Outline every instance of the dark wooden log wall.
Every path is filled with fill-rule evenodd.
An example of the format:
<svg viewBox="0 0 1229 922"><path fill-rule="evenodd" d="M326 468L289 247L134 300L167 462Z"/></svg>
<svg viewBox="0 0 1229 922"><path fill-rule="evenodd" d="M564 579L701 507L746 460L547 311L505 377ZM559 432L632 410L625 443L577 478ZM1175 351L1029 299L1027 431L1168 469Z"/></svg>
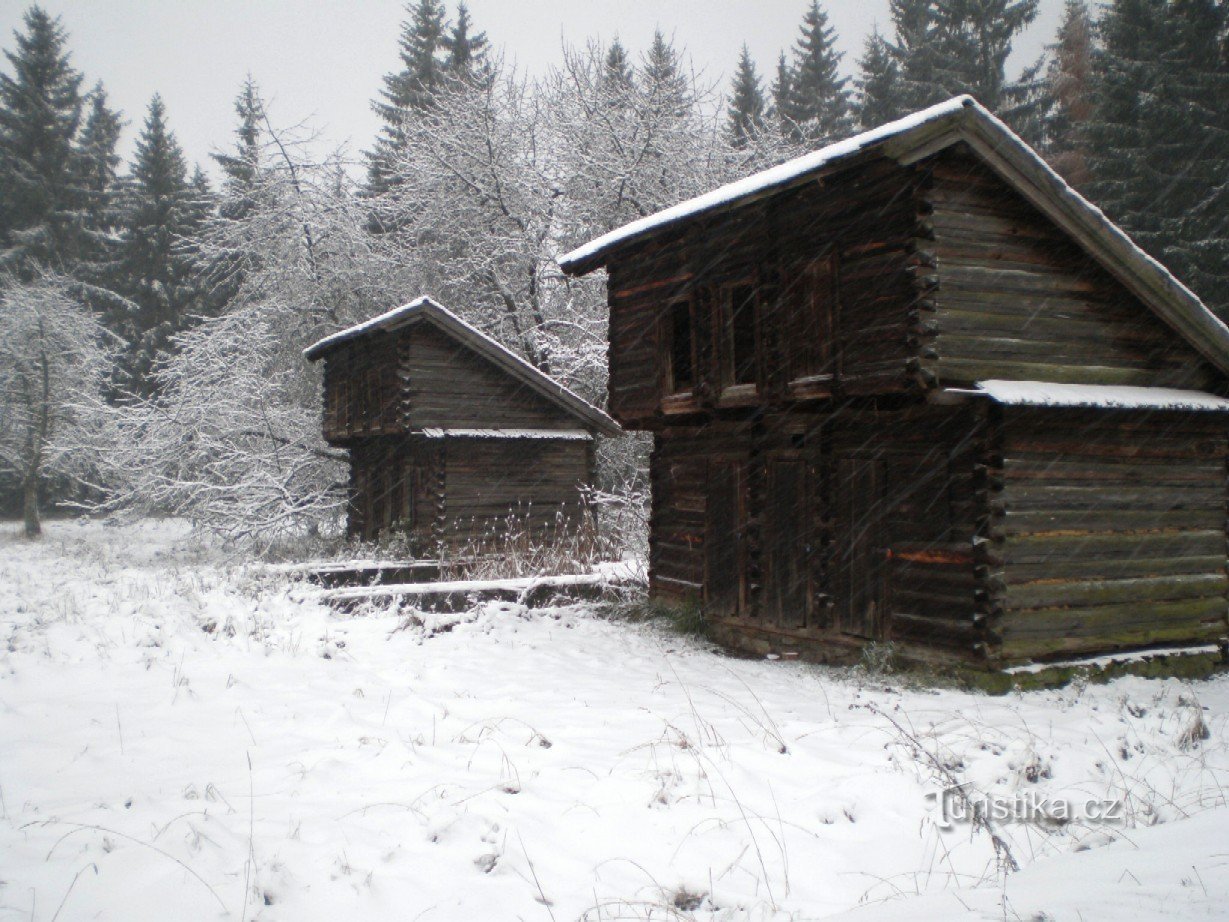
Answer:
<svg viewBox="0 0 1229 922"><path fill-rule="evenodd" d="M502 533L511 514L537 538L550 538L558 531L577 528L586 512L580 487L591 482L590 442L577 440L450 438L445 441L443 496L445 541L458 545L480 541Z"/></svg>
<svg viewBox="0 0 1229 922"><path fill-rule="evenodd" d="M395 336L384 333L377 333L358 342L343 345L328 355L325 361L323 386L324 400L323 429L326 440L336 443L383 434L403 432L408 428L403 417L399 348Z"/></svg>
<svg viewBox="0 0 1229 922"><path fill-rule="evenodd" d="M361 438L350 443L350 488L348 532L353 536L372 541L388 528L411 535L416 553L429 554L438 540L441 524L438 500L442 446L439 440L400 436Z"/></svg>
<svg viewBox="0 0 1229 922"><path fill-rule="evenodd" d="M929 179L922 196L929 207L928 230L934 240L918 245L937 264L938 290L931 303L934 315L922 319L926 334L920 359L923 367L945 386L992 378L1202 388L1212 384L1212 373L1200 356L1073 242L972 155L957 146L925 162L921 175Z"/></svg>
<svg viewBox="0 0 1229 922"><path fill-rule="evenodd" d="M424 322L400 331L376 332L332 351L325 360L324 383L324 435L330 442L339 442L432 427L570 429L580 426L574 417L535 391L510 378L507 374Z"/></svg>
<svg viewBox="0 0 1229 922"><path fill-rule="evenodd" d="M655 597L678 604L697 604L702 602L706 568L705 537L709 507L708 482L710 462L737 465L746 470L750 462L752 437L749 423L734 421L698 426L676 426L655 435L650 460L651 494L650 532L650 590ZM742 532L731 537L747 554L746 516L735 510L731 513L741 520Z"/></svg>
<svg viewBox="0 0 1229 922"><path fill-rule="evenodd" d="M687 298L694 306L698 385L693 401L665 401L665 413L829 396L833 393L862 394L905 391L913 384L907 366L916 349L911 313L930 273L917 256L919 178L911 171L879 159L848 172L837 187L811 183L689 228L686 234L656 240L612 261L608 289L610 312L610 410L618 421L631 428L653 428L662 424L668 337L663 330L671 303ZM757 293L758 392L732 398L723 392L718 370L729 362L721 322L722 288L741 281L754 285ZM798 389L789 387L789 369L801 364L791 351L812 346L798 331L823 329L833 338L829 380ZM791 316L802 305L817 303L797 296L811 266L822 260L832 260L831 320Z"/></svg>
<svg viewBox="0 0 1229 922"><path fill-rule="evenodd" d="M870 638L943 647L972 658L983 641L982 591L974 554L974 542L982 517L976 476L986 434L983 417L976 409L920 406L877 411L846 406L831 413L800 410L766 418L672 426L655 434L651 463L650 589L654 597L675 604L702 603L717 617L734 617L751 630L823 637L864 634L844 618L843 604L851 589L848 575L854 565L847 553L858 537L873 528L884 609ZM882 466L882 495L852 497L842 472L863 462ZM739 607L731 614L726 598L714 599L714 578L724 579L732 560L739 573ZM796 503L785 521L778 520L774 485L787 473L803 477L788 488ZM779 599L797 597L776 581L777 574L797 571L805 580L801 607L781 608ZM733 534L734 551L711 548L714 521ZM727 496L730 464L739 470L736 503ZM857 516L841 514L851 499ZM784 527L790 541L775 540Z"/></svg>
<svg viewBox="0 0 1229 922"><path fill-rule="evenodd" d="M982 416L970 408L916 406L881 412L837 412L826 422L824 444L828 499L827 532L823 565L829 596L825 601L833 627L841 628L841 608L849 589L846 578L852 563L846 556L856 537L849 531L875 526L882 536L885 619L879 625L880 638L944 647L970 654L979 641L978 580L972 551L979 518L975 473L985 434ZM850 484L842 481L841 470L850 468L849 462L876 462L882 465L880 496L849 497ZM853 499L859 516L851 522L843 521L839 511L842 499Z"/></svg>
<svg viewBox="0 0 1229 922"><path fill-rule="evenodd" d="M408 406L414 428L440 427L459 428L530 428L575 429L581 425L574 417L538 393L511 378L503 371L426 323L420 323L403 333L408 339Z"/></svg>
<svg viewBox="0 0 1229 922"><path fill-rule="evenodd" d="M994 591L992 628L1003 661L1103 652L1143 645L1209 642L1225 634L1229 577L1226 573L1226 460L1229 444L1226 421L1218 414L1114 410L1094 411L1001 409L1001 461L991 473L992 515L984 556L989 568L987 583Z"/></svg>

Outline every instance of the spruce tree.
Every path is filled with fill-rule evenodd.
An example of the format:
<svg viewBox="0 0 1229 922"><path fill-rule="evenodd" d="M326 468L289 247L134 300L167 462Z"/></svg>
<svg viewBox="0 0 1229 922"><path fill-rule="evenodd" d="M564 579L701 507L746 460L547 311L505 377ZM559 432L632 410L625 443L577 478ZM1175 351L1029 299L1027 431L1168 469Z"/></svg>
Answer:
<svg viewBox="0 0 1229 922"><path fill-rule="evenodd" d="M371 104L384 123L373 150L368 154L368 191L372 194L387 190L391 181L391 163L407 144L402 124L411 110L423 110L430 106L433 92L437 89L447 72L448 62L445 45L447 23L445 6L438 0L418 0L406 8L408 19L402 23L398 52L402 68L384 76L380 97Z"/></svg>
<svg viewBox="0 0 1229 922"><path fill-rule="evenodd" d="M139 395L153 395L155 388L152 372L156 360L171 347L171 337L187 327L191 316L200 312L199 292L194 284L190 242L200 228L201 211L195 203L197 196L189 182L184 155L167 124L165 107L159 95L154 95L137 142L133 163L125 188L119 272L121 291L133 304L132 314L126 318L123 333L128 345L122 364L123 385Z"/></svg>
<svg viewBox="0 0 1229 922"><path fill-rule="evenodd" d="M897 66L902 107L907 112L935 104L957 94L970 93L991 111L1006 110L1023 117L1035 107L1037 66L1027 71L1021 81L1009 84L1004 71L1014 38L1036 18L1038 0L889 0L894 33L888 49Z"/></svg>
<svg viewBox="0 0 1229 922"><path fill-rule="evenodd" d="M888 45L876 26L866 40L863 54L859 61L859 76L856 81L858 118L863 129L869 129L893 120L903 115L899 81L899 70Z"/></svg>
<svg viewBox="0 0 1229 922"><path fill-rule="evenodd" d="M77 142L77 165L83 204L74 275L80 281L84 299L103 316L110 327L118 329L127 307L123 300L114 296L117 286L116 263L119 253L118 235L121 219L119 203L120 189L118 174L120 159L117 149L123 126L121 115L109 108L104 87L98 82L87 98L85 122Z"/></svg>
<svg viewBox="0 0 1229 922"><path fill-rule="evenodd" d="M1224 220L1229 211L1229 161L1224 151L1229 149L1229 73L1224 44L1228 10L1216 0L1116 0L1106 10L1101 22L1102 46L1093 57L1093 112L1086 127L1091 197L1146 250L1167 265L1224 317L1229 316L1229 232Z"/></svg>
<svg viewBox="0 0 1229 922"><path fill-rule="evenodd" d="M1045 129L1047 158L1051 166L1070 183L1082 188L1090 178L1084 134L1085 126L1092 114L1092 92L1091 87L1093 40L1093 24L1085 0L1066 0L1064 17L1058 31L1046 77L1046 93L1048 104Z"/></svg>
<svg viewBox="0 0 1229 922"><path fill-rule="evenodd" d="M86 202L87 224L91 230L109 231L113 215L112 202L120 161L117 148L124 121L119 113L109 108L107 95L102 84L98 82L88 96L88 111L78 142L79 164L82 189L88 197Z"/></svg>
<svg viewBox="0 0 1229 922"><path fill-rule="evenodd" d="M745 147L753 135L763 128L765 103L760 79L745 43L742 48L733 82L731 101L728 108L728 133L731 143L736 147Z"/></svg>
<svg viewBox="0 0 1229 922"><path fill-rule="evenodd" d="M215 153L211 156L223 172L223 190L224 200L220 206L222 217L236 220L243 219L255 206L255 191L262 160L261 129L264 117L264 105L258 86L249 73L233 105L239 120L235 130L236 143L232 153Z"/></svg>
<svg viewBox="0 0 1229 922"><path fill-rule="evenodd" d="M835 30L829 23L827 15L816 0L812 0L800 26L800 36L793 49L789 116L807 140L820 143L847 134L851 127L848 78L839 75L841 54L835 50Z"/></svg>
<svg viewBox="0 0 1229 922"><path fill-rule="evenodd" d="M1223 317L1229 317L1229 188L1225 183L1229 129L1229 67L1224 40L1229 24L1226 6L1213 0L1116 0L1106 11L1100 27L1104 44L1093 57L1093 113L1087 124L1088 158L1093 177L1088 189L1093 198L1149 252L1161 260Z"/></svg>
<svg viewBox="0 0 1229 922"><path fill-rule="evenodd" d="M941 47L945 44L940 21L939 0L890 0L890 14L893 25L893 38L888 47L898 69L898 89L902 110L908 112L929 106L951 95L942 80L943 64Z"/></svg>
<svg viewBox="0 0 1229 922"><path fill-rule="evenodd" d="M691 98L687 78L682 72L679 54L670 42L666 40L660 30L655 30L653 41L643 59L639 74L643 88L649 98L648 104L656 113L682 116L690 107Z"/></svg>
<svg viewBox="0 0 1229 922"><path fill-rule="evenodd" d="M613 87L628 88L633 84L634 79L633 68L626 50L617 36L613 40L606 54L604 62L604 81Z"/></svg>
<svg viewBox="0 0 1229 922"><path fill-rule="evenodd" d="M939 4L939 24L943 57L939 71L945 90L969 93L990 110L997 111L1007 103L1009 86L1005 74L1006 61L1011 51L1014 38L1036 18L1039 0L942 0ZM1015 87L1013 97L1017 103L1027 95L1028 87Z"/></svg>
<svg viewBox="0 0 1229 922"><path fill-rule="evenodd" d="M489 43L484 32L473 32L473 23L466 4L462 2L458 8L456 23L441 41L441 46L446 52L444 70L447 75L464 80L482 80L490 76L490 67L488 59Z"/></svg>
<svg viewBox="0 0 1229 922"><path fill-rule="evenodd" d="M245 80L233 103L237 121L234 131L234 147L228 152L217 152L211 155L222 171L222 186L220 196L193 179L197 199L213 204L203 225L209 227L209 219L216 216L215 228L221 228L227 222L242 222L267 203L263 180L264 163L263 132L265 117L265 105L258 86L250 74ZM201 260L199 271L208 294L210 313L216 313L236 295L242 283L252 254L246 251L234 252L224 249ZM221 235L225 240L230 236L223 231Z"/></svg>
<svg viewBox="0 0 1229 922"><path fill-rule="evenodd" d="M0 265L25 271L37 265L69 269L79 254L81 212L87 206L76 139L82 116L81 74L71 66L66 33L60 22L38 6L33 6L23 15L24 32L15 32L16 50L4 52L13 72L0 74Z"/></svg>
<svg viewBox="0 0 1229 922"><path fill-rule="evenodd" d="M776 73L770 91L772 106L772 114L776 117L779 129L783 136L793 136L798 125L793 119L793 76L785 54L781 52L778 58Z"/></svg>

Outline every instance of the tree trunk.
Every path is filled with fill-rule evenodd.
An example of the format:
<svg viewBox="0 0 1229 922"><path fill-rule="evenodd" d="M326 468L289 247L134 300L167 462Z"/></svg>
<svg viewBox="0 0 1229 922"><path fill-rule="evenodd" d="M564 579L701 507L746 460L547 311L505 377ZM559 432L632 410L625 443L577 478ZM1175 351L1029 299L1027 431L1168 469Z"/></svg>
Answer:
<svg viewBox="0 0 1229 922"><path fill-rule="evenodd" d="M35 538L41 534L41 526L38 509L38 476L28 476L23 484L24 502L24 533L27 538Z"/></svg>

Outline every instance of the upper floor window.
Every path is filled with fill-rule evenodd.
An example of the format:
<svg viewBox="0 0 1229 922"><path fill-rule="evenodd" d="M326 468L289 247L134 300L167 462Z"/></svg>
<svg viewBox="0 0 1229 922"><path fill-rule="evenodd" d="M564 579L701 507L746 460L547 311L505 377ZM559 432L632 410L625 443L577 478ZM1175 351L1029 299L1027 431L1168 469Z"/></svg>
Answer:
<svg viewBox="0 0 1229 922"><path fill-rule="evenodd" d="M349 427L351 420L350 389L349 385L348 370L343 370L339 375L335 385L336 393L336 424L338 429L344 430Z"/></svg>
<svg viewBox="0 0 1229 922"><path fill-rule="evenodd" d="M757 308L756 288L749 280L726 285L722 290L721 304L723 337L722 350L722 386L755 385L758 379L756 314Z"/></svg>
<svg viewBox="0 0 1229 922"><path fill-rule="evenodd" d="M789 282L787 298L789 320L787 349L790 380L830 376L835 373L835 342L836 274L834 260L829 256L814 260L801 267Z"/></svg>
<svg viewBox="0 0 1229 922"><path fill-rule="evenodd" d="M667 382L669 392L674 394L692 392L696 382L694 328L692 299L684 298L673 302L669 305L666 328L668 361Z"/></svg>

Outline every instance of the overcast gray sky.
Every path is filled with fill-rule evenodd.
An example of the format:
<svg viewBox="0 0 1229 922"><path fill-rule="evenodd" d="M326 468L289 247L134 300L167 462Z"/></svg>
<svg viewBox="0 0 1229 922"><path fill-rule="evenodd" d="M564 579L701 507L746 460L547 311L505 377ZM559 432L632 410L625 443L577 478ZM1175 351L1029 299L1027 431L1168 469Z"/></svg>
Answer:
<svg viewBox="0 0 1229 922"><path fill-rule="evenodd" d="M74 62L90 84L100 78L128 121L122 152L128 153L152 93L160 92L167 104L171 125L190 159L211 169L207 154L229 144L234 122L232 101L245 75L251 71L269 100L275 124L284 125L310 118L332 147L346 142L354 156L368 146L379 126L369 107L384 73L395 68L397 37L406 6L401 0L42 0L43 7L60 17L69 33ZM778 52L792 43L808 0L468 0L475 23L525 71L538 74L558 58L562 42L580 44L593 35L607 41L616 34L635 53L647 46L656 26L685 46L696 69L725 87L743 41L747 43L763 75L771 74ZM838 33L846 71L851 73L865 36L876 21L886 30L888 0L830 0L825 6ZM1039 18L1018 44L1013 65L1036 58L1052 39L1061 15L1062 0L1042 0ZM0 41L10 50L27 1L0 0Z"/></svg>

